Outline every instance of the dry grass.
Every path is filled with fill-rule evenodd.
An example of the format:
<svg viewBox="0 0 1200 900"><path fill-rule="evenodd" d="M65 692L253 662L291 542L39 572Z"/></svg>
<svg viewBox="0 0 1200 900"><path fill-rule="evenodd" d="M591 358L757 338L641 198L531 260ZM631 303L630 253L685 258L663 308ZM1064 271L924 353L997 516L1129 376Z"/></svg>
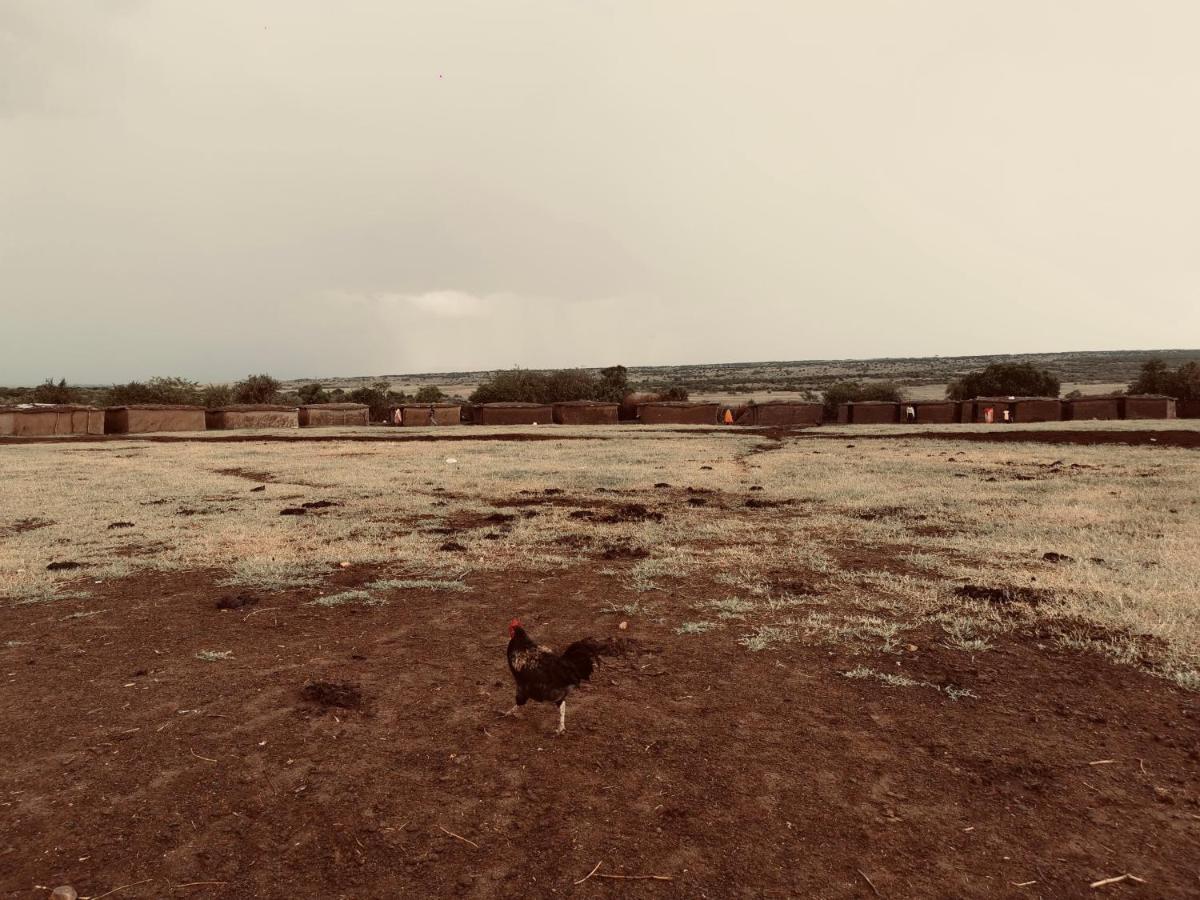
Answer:
<svg viewBox="0 0 1200 900"><path fill-rule="evenodd" d="M533 442L315 443L41 444L1 447L6 475L0 488L0 597L14 604L86 598L89 585L141 571L217 570L227 584L278 592L317 587L342 563L380 567L389 574L346 602L401 601L406 590L467 591L472 575L502 570L552 575L586 561L612 583L611 610L629 616L654 615L686 635L712 628L756 651L833 642L862 653L891 654L915 627L936 626L945 646L967 654L987 653L1001 637L1034 622L1062 623L1061 644L1131 662L1145 654L1145 637L1162 640L1156 656L1162 672L1187 688L1200 684L1200 453L1151 447L1010 445L941 441L790 441L765 453L763 437L739 431L675 436L668 429L556 429L594 439ZM966 584L1041 589L1049 602L1007 611L955 596L954 587ZM663 512L664 519L597 523L570 515L577 509L609 510L631 502ZM643 549L646 558L596 562L590 553L610 544ZM538 496L551 487L560 503L515 508L506 502ZM1109 637L1072 633L1070 623L1080 619L1107 626ZM515 519L446 532L473 515L478 521L497 512ZM280 510L320 499L338 505L281 517ZM698 582L712 586L703 602L679 592ZM47 572L47 563L68 558L87 568ZM251 491L260 481L223 471L270 474L265 491ZM1137 426L1116 422L1075 424L1074 428ZM687 506L687 496L704 496L705 506ZM15 527L27 519L42 525L29 531ZM1043 562L1050 550L1071 560ZM134 522L133 528L108 529L116 521ZM685 496L687 486L713 493ZM450 539L461 552L440 549Z"/></svg>

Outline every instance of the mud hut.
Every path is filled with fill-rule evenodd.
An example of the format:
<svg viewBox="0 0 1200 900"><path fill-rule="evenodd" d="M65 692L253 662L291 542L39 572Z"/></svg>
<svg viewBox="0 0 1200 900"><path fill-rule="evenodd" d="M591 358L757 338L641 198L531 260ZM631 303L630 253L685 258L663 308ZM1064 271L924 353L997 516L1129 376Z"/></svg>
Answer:
<svg viewBox="0 0 1200 900"><path fill-rule="evenodd" d="M680 401L654 401L638 405L638 419L645 424L692 424L717 425L719 405L715 403Z"/></svg>
<svg viewBox="0 0 1200 900"><path fill-rule="evenodd" d="M550 405L534 403L514 402L501 402L497 403L489 403L476 406L474 412L474 423L481 425L532 425L553 423L553 410Z"/></svg>
<svg viewBox="0 0 1200 900"><path fill-rule="evenodd" d="M366 404L350 403L322 403L301 405L298 409L298 423L300 427L357 426L369 426L369 408Z"/></svg>
<svg viewBox="0 0 1200 900"><path fill-rule="evenodd" d="M970 401L965 401L963 422L988 423L1002 423L1010 420L1011 415L1010 398L976 398ZM1009 412L1009 419L1004 415Z"/></svg>
<svg viewBox="0 0 1200 900"><path fill-rule="evenodd" d="M103 410L89 406L69 405L22 405L0 407L0 436L41 436L75 434L104 434L105 415Z"/></svg>
<svg viewBox="0 0 1200 900"><path fill-rule="evenodd" d="M399 408L401 416L400 424L404 426L436 426L459 425L462 421L462 405L453 403L408 404Z"/></svg>
<svg viewBox="0 0 1200 900"><path fill-rule="evenodd" d="M913 423L920 424L952 424L960 421L960 404L955 401L907 401L901 405L901 421L908 421L907 411L910 406L913 411Z"/></svg>
<svg viewBox="0 0 1200 900"><path fill-rule="evenodd" d="M208 429L219 430L234 429L287 428L295 428L299 426L298 408L292 406L261 404L247 404L227 406L206 410L206 424Z"/></svg>
<svg viewBox="0 0 1200 900"><path fill-rule="evenodd" d="M901 403L889 401L855 401L842 404L839 408L839 423L850 424L893 424L900 422ZM845 410L845 417L843 422L843 406Z"/></svg>
<svg viewBox="0 0 1200 900"><path fill-rule="evenodd" d="M1120 402L1118 396L1087 396L1064 401L1064 418L1073 421L1098 420L1112 420L1120 418Z"/></svg>
<svg viewBox="0 0 1200 900"><path fill-rule="evenodd" d="M104 412L104 432L111 434L165 432L172 431L206 431L206 415L202 406L162 404L139 404L135 405L109 407Z"/></svg>
<svg viewBox="0 0 1200 900"><path fill-rule="evenodd" d="M816 425L821 423L823 406L819 403L796 401L769 401L762 403L749 404L736 418L736 424L751 426L792 427Z"/></svg>
<svg viewBox="0 0 1200 900"><path fill-rule="evenodd" d="M1194 399L1182 400L1176 400L1176 415L1180 418L1200 418L1200 399Z"/></svg>
<svg viewBox="0 0 1200 900"><path fill-rule="evenodd" d="M1128 395L1120 398L1121 419L1168 419L1176 417L1176 401L1172 398L1161 395Z"/></svg>
<svg viewBox="0 0 1200 900"><path fill-rule="evenodd" d="M1012 421L1021 423L1036 422L1061 421L1063 417L1063 408L1062 401L1055 397L1018 397L1009 399L1009 408Z"/></svg>
<svg viewBox="0 0 1200 900"><path fill-rule="evenodd" d="M554 403L553 408L553 421L558 424L580 425L618 424L619 419L619 403L579 400Z"/></svg>

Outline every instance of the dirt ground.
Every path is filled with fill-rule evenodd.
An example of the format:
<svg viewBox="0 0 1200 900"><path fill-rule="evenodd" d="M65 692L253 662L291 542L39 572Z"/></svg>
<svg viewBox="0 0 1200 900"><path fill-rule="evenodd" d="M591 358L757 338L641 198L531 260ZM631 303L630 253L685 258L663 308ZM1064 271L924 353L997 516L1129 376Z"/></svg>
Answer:
<svg viewBox="0 0 1200 900"><path fill-rule="evenodd" d="M737 541L728 528L829 531L830 523L764 477L794 454L810 466L812 441L782 440L780 452L754 438L744 454L730 459L688 451L688 476L647 466L640 486L565 489L535 473L481 511L471 490L431 470L413 478L431 518L394 523L397 530L428 532L443 557L478 560L455 591L413 580L383 592L388 602L336 602L374 592L394 564L327 562L318 582L279 589L226 583L231 561L94 578L81 546L56 536L36 562L81 558L84 569L62 573L82 596L1 605L0 895L35 899L66 883L90 897L354 898L447 897L1194 897L1200 895L1200 697L1156 673L1154 641L1080 619L1076 633L1144 648L1146 657L1122 662L1062 643L1062 621L1035 616L1066 562L1034 560L1032 588L953 587L997 622L985 651L963 652L934 617L915 619L885 648L825 639L782 641L756 653L732 639L741 607L689 634L685 611L718 604L734 591L719 564L699 564L648 592L630 581L661 553L672 523L685 519L698 547ZM878 585L916 579L915 565L878 538L903 518L911 540L955 548L921 512L877 505L842 509L865 530L824 544L840 572L780 562L775 549L752 548L771 587L755 603L819 604L821 621L858 620ZM560 647L584 635L627 637L631 647L567 702L567 734L555 736L556 710L534 704L505 719L514 692L504 661L507 621L517 615L538 640ZM259 502L285 535L332 527L352 503L345 490L320 501L305 472L276 474L286 456L237 458L241 444L206 470L236 486L240 516ZM500 554L548 517L569 562L552 564L526 550L523 565L499 565ZM107 540L146 549L142 518L120 521L78 495ZM189 499L198 515L171 512L179 530L158 536L164 545L198 540L218 514ZM25 513L0 530L0 548L63 527ZM1175 448L1112 448L1143 468L1192 456ZM986 489L1033 497L1053 483L987 478ZM92 467L142 465L101 451ZM1078 456L1072 477L1089 479L1094 456ZM911 453L947 448L910 436ZM1128 874L1137 877L1092 889L1092 882Z"/></svg>

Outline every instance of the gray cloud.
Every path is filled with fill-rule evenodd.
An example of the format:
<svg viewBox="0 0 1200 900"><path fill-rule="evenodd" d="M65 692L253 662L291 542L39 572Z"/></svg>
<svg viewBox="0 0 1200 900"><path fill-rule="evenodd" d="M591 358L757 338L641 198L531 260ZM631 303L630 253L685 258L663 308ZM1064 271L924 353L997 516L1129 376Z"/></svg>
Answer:
<svg viewBox="0 0 1200 900"><path fill-rule="evenodd" d="M30 382L49 375L103 382L170 372L217 380L264 369L287 375L557 365L1175 346L1200 332L1199 230L1200 66L1192 46L1200 15L1193 3L1161 2L1152 17L1124 3L978 5L942 0L898 4L728 3L591 4L459 2L417 5L280 0L217 4L11 0L0 9L0 382Z"/></svg>

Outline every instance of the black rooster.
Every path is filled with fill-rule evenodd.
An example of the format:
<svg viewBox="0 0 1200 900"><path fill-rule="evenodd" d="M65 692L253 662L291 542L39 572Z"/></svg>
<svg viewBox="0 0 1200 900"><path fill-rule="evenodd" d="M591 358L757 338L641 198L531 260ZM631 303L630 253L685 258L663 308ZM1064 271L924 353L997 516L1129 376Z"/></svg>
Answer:
<svg viewBox="0 0 1200 900"><path fill-rule="evenodd" d="M560 719L557 734L565 732L565 701L569 692L583 681L589 679L600 656L614 654L619 651L612 642L588 638L572 643L562 654L555 654L550 648L535 643L525 631L519 620L513 619L509 626L510 639L507 649L508 664L516 685L516 705L504 715L511 715L529 700L552 703L559 707Z"/></svg>

